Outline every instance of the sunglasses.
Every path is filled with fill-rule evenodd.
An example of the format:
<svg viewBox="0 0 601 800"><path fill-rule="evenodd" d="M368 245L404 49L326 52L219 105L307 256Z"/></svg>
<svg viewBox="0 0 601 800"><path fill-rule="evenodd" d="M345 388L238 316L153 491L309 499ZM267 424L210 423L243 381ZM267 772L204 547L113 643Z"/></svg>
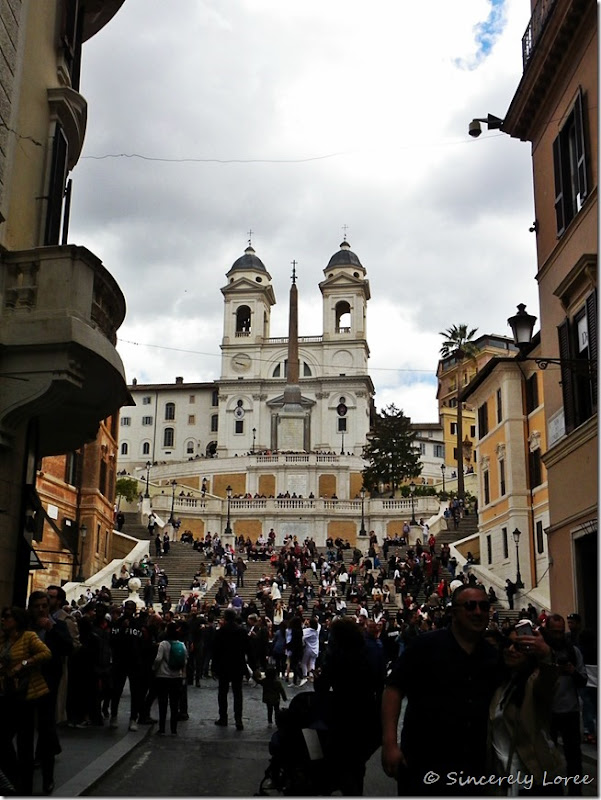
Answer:
<svg viewBox="0 0 601 800"><path fill-rule="evenodd" d="M459 603L454 607L463 607L469 612L473 612L478 608L481 610L486 612L490 610L491 605L490 601L486 600L480 601L475 601L471 600L464 603Z"/></svg>

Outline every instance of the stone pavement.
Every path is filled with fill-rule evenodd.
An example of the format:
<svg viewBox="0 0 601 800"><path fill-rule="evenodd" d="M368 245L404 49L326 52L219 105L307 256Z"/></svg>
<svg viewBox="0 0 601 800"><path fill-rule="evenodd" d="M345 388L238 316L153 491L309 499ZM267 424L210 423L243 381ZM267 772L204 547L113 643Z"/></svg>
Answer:
<svg viewBox="0 0 601 800"><path fill-rule="evenodd" d="M146 742L156 730L156 725L140 725L137 732L128 732L129 695L127 686L120 705L119 728L113 729L108 726L77 729L60 726L58 730L63 752L56 759L54 797L75 797L87 794L94 785L132 752L139 745ZM210 738L214 740L230 736L235 740L241 736L232 729L215 729L212 723L216 710L216 682L204 679L202 691L191 688L189 692L191 717L190 730L199 725L206 726ZM246 687L245 692L245 725L250 724L250 737L260 739L259 732L265 725L265 712L260 700L260 688L254 691ZM374 765L368 765L368 777L371 770L377 777L378 795L394 795L394 783L389 779L385 779L391 786L380 783L379 751L373 757ZM597 749L590 745L583 745L584 770L597 777ZM34 781L34 794L41 794L41 774L37 769ZM289 700L299 689L287 689ZM265 746L265 766L269 757ZM188 724L182 723L182 734ZM156 703L152 713L157 716ZM366 793L371 788L367 782ZM383 785L387 791L381 791Z"/></svg>

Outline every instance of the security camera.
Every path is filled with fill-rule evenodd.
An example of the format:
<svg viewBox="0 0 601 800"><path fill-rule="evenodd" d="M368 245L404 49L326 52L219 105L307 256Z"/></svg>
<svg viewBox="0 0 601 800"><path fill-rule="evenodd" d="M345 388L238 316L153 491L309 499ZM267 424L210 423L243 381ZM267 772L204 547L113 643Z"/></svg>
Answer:
<svg viewBox="0 0 601 800"><path fill-rule="evenodd" d="M478 120L474 119L469 123L469 127L468 131L470 136L476 138L480 136L482 132L481 124Z"/></svg>

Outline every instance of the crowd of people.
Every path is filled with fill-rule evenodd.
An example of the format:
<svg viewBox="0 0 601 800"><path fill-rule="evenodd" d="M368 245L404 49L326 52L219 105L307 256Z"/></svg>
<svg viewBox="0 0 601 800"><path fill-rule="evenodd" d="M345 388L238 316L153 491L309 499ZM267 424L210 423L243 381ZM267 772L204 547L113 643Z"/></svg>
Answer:
<svg viewBox="0 0 601 800"><path fill-rule="evenodd" d="M203 677L218 680L216 726L229 725L228 696L232 691L234 725L243 731L243 682L260 685L268 725L277 724L272 744L273 775L279 777L302 758L295 736L298 718L318 726L326 759L345 761L335 787L344 794L362 794L366 762L381 743L384 771L397 779L400 794L481 794L482 784L459 782L458 775L504 777L511 788L526 773L540 789L543 774L564 780L551 786L578 795L582 776L581 725L587 741L596 742L596 692L587 669L596 663L596 636L583 628L577 613L564 617L536 609L532 603L518 612L519 623L499 619L495 590L484 587L470 570L454 571L448 545L439 545L423 523L423 540L410 547L405 530L379 543L371 531L364 552L340 538L328 540L324 549L290 535L278 547L274 530L254 541L241 536L229 547L215 534L187 542L201 556L189 589L174 609L167 592L169 582L162 539L160 556L148 557L112 577L115 590L134 577L142 579L144 608L129 600L119 606L106 586L69 604L61 586L31 593L27 610L9 606L2 611L0 646L1 772L17 794L31 795L34 760L40 761L44 793L53 793L54 756L61 751L59 722L78 727L158 724L157 735L177 735L179 723L188 719L188 686L200 687ZM249 601L241 598L249 561L261 562L265 567ZM289 708L281 709L289 685L313 690L295 694ZM426 785L424 776L432 772L449 777L446 784ZM130 688L129 706L123 715L120 700L127 680ZM214 566L223 566L223 575L209 588L208 578ZM400 743L396 731L403 701L407 702ZM433 725L445 735L432 737ZM459 699L461 713L449 699ZM155 700L159 719L152 716Z"/></svg>

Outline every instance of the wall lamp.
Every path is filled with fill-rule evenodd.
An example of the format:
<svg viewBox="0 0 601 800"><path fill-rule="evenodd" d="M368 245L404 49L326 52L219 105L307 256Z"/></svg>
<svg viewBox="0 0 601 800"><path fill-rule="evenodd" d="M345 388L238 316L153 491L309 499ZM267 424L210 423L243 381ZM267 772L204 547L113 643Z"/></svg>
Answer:
<svg viewBox="0 0 601 800"><path fill-rule="evenodd" d="M481 123L485 123L490 131L491 130L500 129L504 121L504 120L492 114L488 114L486 118L474 118L469 124L468 132L470 136L476 138L480 136L482 132Z"/></svg>
<svg viewBox="0 0 601 800"><path fill-rule="evenodd" d="M517 313L511 317L507 321L512 330L514 341L520 352L518 359L522 361L534 361L539 369L545 370L549 364L567 367L575 371L582 371L589 372L592 368L596 368L596 360L553 357L538 357L530 358L526 357L526 351L532 341L534 325L537 320L536 316L528 314L525 304L520 303L517 307Z"/></svg>

